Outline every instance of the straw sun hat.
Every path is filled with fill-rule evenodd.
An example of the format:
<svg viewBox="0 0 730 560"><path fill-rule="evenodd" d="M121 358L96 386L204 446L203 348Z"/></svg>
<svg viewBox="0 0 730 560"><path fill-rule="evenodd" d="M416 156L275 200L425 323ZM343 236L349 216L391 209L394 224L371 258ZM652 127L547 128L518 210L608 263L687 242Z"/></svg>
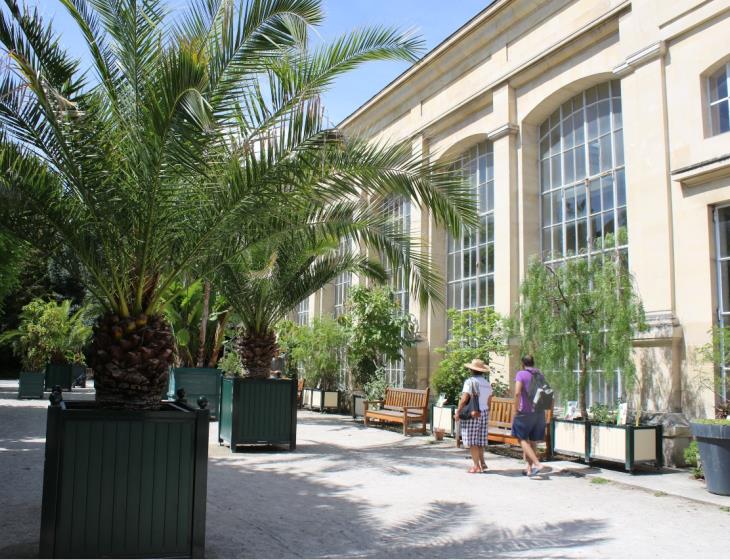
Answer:
<svg viewBox="0 0 730 560"><path fill-rule="evenodd" d="M464 364L464 367L473 371L484 373L490 373L490 368L484 361L480 359L474 359L469 363Z"/></svg>

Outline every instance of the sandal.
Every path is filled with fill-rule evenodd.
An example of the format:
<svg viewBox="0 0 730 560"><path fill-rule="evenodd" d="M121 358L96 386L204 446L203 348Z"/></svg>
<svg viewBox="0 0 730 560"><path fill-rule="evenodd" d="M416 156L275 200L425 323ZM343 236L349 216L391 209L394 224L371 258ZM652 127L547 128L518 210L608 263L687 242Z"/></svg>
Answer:
<svg viewBox="0 0 730 560"><path fill-rule="evenodd" d="M468 473L473 474L482 472L481 469L478 468L473 466L467 471Z"/></svg>

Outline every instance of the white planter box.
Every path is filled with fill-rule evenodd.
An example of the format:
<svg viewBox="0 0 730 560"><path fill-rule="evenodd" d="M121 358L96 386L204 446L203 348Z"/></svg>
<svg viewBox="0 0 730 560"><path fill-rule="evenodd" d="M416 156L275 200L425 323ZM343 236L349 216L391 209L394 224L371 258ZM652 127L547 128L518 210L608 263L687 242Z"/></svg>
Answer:
<svg viewBox="0 0 730 560"><path fill-rule="evenodd" d="M436 429L443 429L446 436L454 437L456 427L454 417L455 405L450 405L442 406L432 405L431 410L431 430L432 435Z"/></svg>
<svg viewBox="0 0 730 560"><path fill-rule="evenodd" d="M552 452L580 457L589 463L593 460L599 460L622 463L628 471L633 471L635 464L650 462L660 468L663 464L662 435L662 426L648 426L589 424L579 421L554 419L552 429Z"/></svg>
<svg viewBox="0 0 730 560"><path fill-rule="evenodd" d="M304 388L302 392L302 407L311 409L312 395L312 389L306 388Z"/></svg>
<svg viewBox="0 0 730 560"><path fill-rule="evenodd" d="M364 415L364 402L367 398L363 395L359 395L355 394L352 397L352 415L353 419L365 416Z"/></svg>
<svg viewBox="0 0 730 560"><path fill-rule="evenodd" d="M312 410L318 410L323 412L326 410L339 410L339 391L326 391L319 389L310 389L311 397L308 408Z"/></svg>

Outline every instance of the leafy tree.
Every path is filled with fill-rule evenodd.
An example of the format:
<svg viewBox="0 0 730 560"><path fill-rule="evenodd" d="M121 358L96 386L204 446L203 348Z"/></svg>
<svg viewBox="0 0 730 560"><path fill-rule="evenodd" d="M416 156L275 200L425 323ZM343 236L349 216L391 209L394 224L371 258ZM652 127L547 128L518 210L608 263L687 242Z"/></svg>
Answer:
<svg viewBox="0 0 730 560"><path fill-rule="evenodd" d="M81 361L81 350L91 334L91 328L83 322L87 308L82 308L71 314L71 303L68 299L58 304L52 301L34 300L23 307L19 329L5 332L0 339L4 341L12 340L14 349L26 371L41 371L47 363L61 364Z"/></svg>
<svg viewBox="0 0 730 560"><path fill-rule="evenodd" d="M353 376L353 381L356 386L362 387L373 379L378 369L383 369L389 361L401 359L403 348L414 344L415 325L411 316L402 310L391 289L387 287L368 288L361 286L353 286L350 291L345 314L340 318L347 330L347 360Z"/></svg>
<svg viewBox="0 0 730 560"><path fill-rule="evenodd" d="M532 354L542 369L551 374L551 383L565 393L574 393L577 387L581 416L587 420L586 397L588 377L599 369L609 381L620 369L627 387L631 386L635 370L632 358L632 342L635 335L646 328L644 310L633 284L633 280L618 252L610 251L597 256L574 258L553 266L533 259L521 287L521 301L513 323L515 334L520 335L523 352Z"/></svg>
<svg viewBox="0 0 730 560"><path fill-rule="evenodd" d="M451 335L445 347L438 349L443 358L432 378L431 384L435 393L444 393L449 403L457 404L465 381L470 374L463 365L477 358L489 363L492 355L505 355L507 351L505 326L503 318L490 307L478 310L464 310L448 309L447 314L451 327ZM497 389L503 389L501 385L497 385Z"/></svg>
<svg viewBox="0 0 730 560"><path fill-rule="evenodd" d="M96 399L104 407L156 409L165 391L176 344L164 311L169 288L191 270L201 279L262 240L291 229L291 215L301 218L297 223L320 227L324 221L315 219L344 197L402 194L433 210L436 218L454 230L461 221L477 223L469 191L443 167L412 155L408 141L386 147L346 138L325 128L318 97L339 75L368 60L415 59L421 42L391 29L375 27L354 32L316 49L307 49L308 30L324 19L320 0L193 0L186 11L171 19L164 0L62 0L91 56L92 68L85 69L61 47L60 38L38 12L7 0L8 11L0 13L0 44L8 62L0 84L0 227L38 247L62 243L82 269L85 285L103 308L94 329L86 360L95 371Z"/></svg>
<svg viewBox="0 0 730 560"><path fill-rule="evenodd" d="M196 281L188 284L174 284L171 289L176 294L166 299L165 315L171 325L176 344L176 364L183 367L216 367L228 328L229 310L223 297L210 288L206 291L204 282ZM207 316L205 316L206 304L206 293L208 304Z"/></svg>
<svg viewBox="0 0 730 560"><path fill-rule="evenodd" d="M698 348L695 353L698 361L714 365L714 374L711 380L707 380L702 376L697 377L700 388L712 390L715 396L715 412L716 418L725 418L730 416L730 379L722 379L722 368L730 364L730 327L726 326L716 325L710 330L711 342Z"/></svg>
<svg viewBox="0 0 730 560"><path fill-rule="evenodd" d="M298 366L303 375L308 386L329 390L336 390L340 363L340 350L346 343L346 334L341 326L336 320L326 318L315 318L311 325L299 326L296 330L294 336L295 344L291 352L291 358Z"/></svg>
<svg viewBox="0 0 730 560"><path fill-rule="evenodd" d="M5 298L19 287L21 273L24 265L23 252L24 246L19 240L7 235L0 233L0 313L3 313Z"/></svg>

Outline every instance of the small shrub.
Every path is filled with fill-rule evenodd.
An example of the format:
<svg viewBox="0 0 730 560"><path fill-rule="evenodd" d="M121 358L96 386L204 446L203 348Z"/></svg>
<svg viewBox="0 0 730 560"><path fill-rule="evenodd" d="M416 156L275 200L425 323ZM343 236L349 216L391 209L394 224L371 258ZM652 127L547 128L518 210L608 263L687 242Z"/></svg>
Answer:
<svg viewBox="0 0 730 560"><path fill-rule="evenodd" d="M372 379L365 384L363 388L368 401L372 401L383 400L385 397L385 393L388 386L385 374L385 370L382 368L378 368L375 373Z"/></svg>
<svg viewBox="0 0 730 560"><path fill-rule="evenodd" d="M222 370L226 375L237 377L243 375L243 367L239 356L235 351L230 350L225 352L224 356L218 363L218 368Z"/></svg>
<svg viewBox="0 0 730 560"><path fill-rule="evenodd" d="M704 474L700 459L699 451L697 442L693 440L690 444L684 451L684 459L688 466L690 466L693 476L697 479L704 478Z"/></svg>
<svg viewBox="0 0 730 560"><path fill-rule="evenodd" d="M499 380L495 380L491 382L493 391L493 395L500 398L509 397L510 393L509 384Z"/></svg>
<svg viewBox="0 0 730 560"><path fill-rule="evenodd" d="M604 424L616 424L617 413L615 409L613 409L606 405L600 404L594 404L589 411L591 421Z"/></svg>

